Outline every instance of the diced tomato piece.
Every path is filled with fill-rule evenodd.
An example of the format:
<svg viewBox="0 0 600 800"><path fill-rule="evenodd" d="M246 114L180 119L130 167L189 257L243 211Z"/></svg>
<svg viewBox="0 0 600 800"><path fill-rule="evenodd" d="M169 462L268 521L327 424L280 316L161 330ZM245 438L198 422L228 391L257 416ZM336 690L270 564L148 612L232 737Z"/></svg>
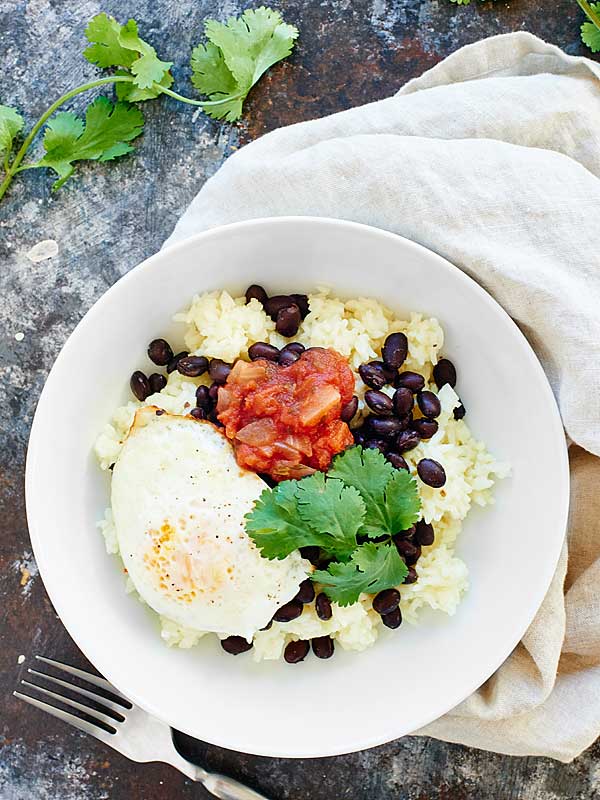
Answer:
<svg viewBox="0 0 600 800"><path fill-rule="evenodd" d="M346 423L340 420L341 409L351 400L354 390L354 377L345 359L335 351L322 348L310 348L297 361L286 368L262 359L251 362L236 361L224 387L219 390L218 415L228 437L233 440L239 464L255 471L268 474L278 481L312 474L316 469L327 469L333 456L353 443L353 437Z"/></svg>

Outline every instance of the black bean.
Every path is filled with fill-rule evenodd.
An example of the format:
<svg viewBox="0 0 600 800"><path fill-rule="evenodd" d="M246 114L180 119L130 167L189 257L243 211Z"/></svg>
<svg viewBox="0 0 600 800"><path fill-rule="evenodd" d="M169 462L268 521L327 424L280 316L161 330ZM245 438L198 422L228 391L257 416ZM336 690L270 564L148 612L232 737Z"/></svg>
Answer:
<svg viewBox="0 0 600 800"><path fill-rule="evenodd" d="M389 396L382 392L377 390L367 390L365 393L365 402L371 410L380 415L391 415L394 409L392 400Z"/></svg>
<svg viewBox="0 0 600 800"><path fill-rule="evenodd" d="M366 439L365 435L364 426L361 426L352 430L351 431L356 445L364 445Z"/></svg>
<svg viewBox="0 0 600 800"><path fill-rule="evenodd" d="M175 355L171 360L167 366L167 373L171 374L173 372L177 369L179 361L183 358L189 356L188 351L182 351Z"/></svg>
<svg viewBox="0 0 600 800"><path fill-rule="evenodd" d="M316 546L307 546L299 548L301 556L309 561L316 566L320 559L320 548Z"/></svg>
<svg viewBox="0 0 600 800"><path fill-rule="evenodd" d="M397 629L401 625L402 619L400 608L399 607L390 613L382 616L382 621L385 626L391 629Z"/></svg>
<svg viewBox="0 0 600 800"><path fill-rule="evenodd" d="M196 407L191 409L190 414L193 417L198 420L202 420L206 419L207 415L206 411L201 408Z"/></svg>
<svg viewBox="0 0 600 800"><path fill-rule="evenodd" d="M463 419L466 413L466 411L465 407L461 401L460 405L454 408L453 413L454 419L457 420Z"/></svg>
<svg viewBox="0 0 600 800"><path fill-rule="evenodd" d="M383 440L377 439L368 439L363 442L363 447L366 449L375 449L379 450L382 454L386 454L389 448L389 443Z"/></svg>
<svg viewBox="0 0 600 800"><path fill-rule="evenodd" d="M296 304L293 304L280 309L276 318L276 329L279 334L285 337L291 337L296 335L301 321L301 316L299 308Z"/></svg>
<svg viewBox="0 0 600 800"><path fill-rule="evenodd" d="M303 605L300 601L293 599L278 609L273 616L274 621L285 623L289 622L301 616L303 609Z"/></svg>
<svg viewBox="0 0 600 800"><path fill-rule="evenodd" d="M303 294L291 294L290 296L293 300L299 308L303 320L308 314L310 310L309 303L309 299L307 295Z"/></svg>
<svg viewBox="0 0 600 800"><path fill-rule="evenodd" d="M409 471L408 465L405 459L399 453L393 452L388 452L386 455L387 460L397 469L401 469Z"/></svg>
<svg viewBox="0 0 600 800"><path fill-rule="evenodd" d="M405 452L414 448L419 444L420 438L417 432L413 430L403 430L398 436L396 442L396 448L400 453Z"/></svg>
<svg viewBox="0 0 600 800"><path fill-rule="evenodd" d="M400 600L400 594L397 589L389 588L378 593L374 598L372 602L372 607L378 614L383 615L389 614L399 606Z"/></svg>
<svg viewBox="0 0 600 800"><path fill-rule="evenodd" d="M271 476L265 473L258 473L260 478L271 488L275 488L278 484Z"/></svg>
<svg viewBox="0 0 600 800"><path fill-rule="evenodd" d="M443 466L436 461L435 460L426 458L419 461L417 468L418 475L425 484L433 488L441 488L446 482L446 475Z"/></svg>
<svg viewBox="0 0 600 800"><path fill-rule="evenodd" d="M310 650L310 645L308 641L303 640L289 642L286 646L284 652L284 660L289 664L298 663L304 659Z"/></svg>
<svg viewBox="0 0 600 800"><path fill-rule="evenodd" d="M281 353L278 348L270 344L263 342L257 342L248 347L248 352L249 358L253 361L260 358L275 362L277 362Z"/></svg>
<svg viewBox="0 0 600 800"><path fill-rule="evenodd" d="M165 413L166 413L164 409L157 409L155 412L156 416L161 416ZM111 469L114 468L114 463L111 467Z"/></svg>
<svg viewBox="0 0 600 800"><path fill-rule="evenodd" d="M247 641L243 636L229 636L221 641L221 646L228 654L237 655L246 652L253 647L253 643Z"/></svg>
<svg viewBox="0 0 600 800"><path fill-rule="evenodd" d="M394 542L399 553L403 558L407 566L413 566L418 560L421 554L421 547L406 539L401 539Z"/></svg>
<svg viewBox="0 0 600 800"><path fill-rule="evenodd" d="M395 386L399 388L402 387L409 389L411 392L415 393L423 389L425 384L425 380L423 376L417 373L410 371L405 371L398 375L395 382Z"/></svg>
<svg viewBox="0 0 600 800"><path fill-rule="evenodd" d="M203 356L191 356L182 357L177 364L177 370L183 375L189 377L197 377L205 373L208 368L208 359Z"/></svg>
<svg viewBox="0 0 600 800"><path fill-rule="evenodd" d="M400 430L402 431L406 430L411 427L413 419L412 413L411 413L397 417L400 424Z"/></svg>
<svg viewBox="0 0 600 800"><path fill-rule="evenodd" d="M162 366L166 366L172 359L174 354L170 346L166 340L160 338L154 340L149 344L147 352L151 361L157 365Z"/></svg>
<svg viewBox="0 0 600 800"><path fill-rule="evenodd" d="M303 351L298 352L296 349L292 349L287 345L282 348L279 357L278 362L281 366L285 367L289 366L299 359Z"/></svg>
<svg viewBox="0 0 600 800"><path fill-rule="evenodd" d="M196 403L198 407L206 411L211 410L213 403L210 397L209 391L209 387L205 385L199 385L196 390Z"/></svg>
<svg viewBox="0 0 600 800"><path fill-rule="evenodd" d="M456 369L450 360L444 358L439 360L433 369L433 378L439 389L448 383L451 387L455 387L457 379Z"/></svg>
<svg viewBox="0 0 600 800"><path fill-rule="evenodd" d="M332 613L331 601L325 593L322 592L317 595L315 603L315 610L318 617L324 621L331 619Z"/></svg>
<svg viewBox="0 0 600 800"><path fill-rule="evenodd" d="M425 390L418 393L417 396L417 402L420 409L424 416L428 418L436 418L441 412L441 405L438 397L433 392Z"/></svg>
<svg viewBox="0 0 600 800"><path fill-rule="evenodd" d="M213 404L216 404L218 401L218 391L220 387L219 383L213 382L209 388L209 397Z"/></svg>
<svg viewBox="0 0 600 800"><path fill-rule="evenodd" d="M408 568L408 573L403 582L405 584L410 584L415 583L418 579L418 575L416 569L412 566Z"/></svg>
<svg viewBox="0 0 600 800"><path fill-rule="evenodd" d="M294 599L294 600L298 601L303 604L311 603L315 597L314 583L308 578L301 582L298 592Z"/></svg>
<svg viewBox="0 0 600 800"><path fill-rule="evenodd" d="M212 409L207 415L207 419L211 422L218 427L224 427L223 423L219 420L216 409Z"/></svg>
<svg viewBox="0 0 600 800"><path fill-rule="evenodd" d="M358 370L361 378L366 385L373 389L380 389L389 382L389 374L382 362L375 361L360 365Z"/></svg>
<svg viewBox="0 0 600 800"><path fill-rule="evenodd" d="M267 301L268 297L267 293L263 287L259 285L254 284L249 286L245 294L246 304L248 304L252 299L256 299L264 306Z"/></svg>
<svg viewBox="0 0 600 800"><path fill-rule="evenodd" d="M328 636L322 636L311 639L312 648L315 656L321 659L328 659L334 654L334 641Z"/></svg>
<svg viewBox="0 0 600 800"><path fill-rule="evenodd" d="M425 417L413 421L411 426L419 435L424 440L430 439L438 430L438 424L436 420L431 420Z"/></svg>
<svg viewBox="0 0 600 800"><path fill-rule="evenodd" d="M349 423L354 417L357 411L358 407L358 396L353 396L351 400L343 407L340 413L340 419L344 422Z"/></svg>
<svg viewBox="0 0 600 800"><path fill-rule="evenodd" d="M306 348L302 343L298 342L291 342L286 344L282 351L284 350L294 352L300 355L304 352Z"/></svg>
<svg viewBox="0 0 600 800"><path fill-rule="evenodd" d="M262 631L271 629L273 622L272 618L264 627L260 629Z"/></svg>
<svg viewBox="0 0 600 800"><path fill-rule="evenodd" d="M412 411L414 404L414 400L412 392L407 387L399 387L395 392L393 398L393 405L397 414L403 416L408 414Z"/></svg>
<svg viewBox="0 0 600 800"><path fill-rule="evenodd" d="M434 543L435 537L434 527L429 523L427 523L423 520L421 520L416 524L415 541L422 546L430 546Z"/></svg>
<svg viewBox="0 0 600 800"><path fill-rule="evenodd" d="M219 385L225 384L233 366L221 359L215 358L211 360L208 370L210 378Z"/></svg>
<svg viewBox="0 0 600 800"><path fill-rule="evenodd" d="M406 359L408 352L408 341L406 335L401 332L389 334L385 341L382 350L382 355L384 363L391 369L399 369Z"/></svg>
<svg viewBox="0 0 600 800"><path fill-rule="evenodd" d="M391 417L378 417L370 415L365 421L365 426L370 433L374 434L376 438L391 438L398 435L402 429L402 424L398 419Z"/></svg>
<svg viewBox="0 0 600 800"><path fill-rule="evenodd" d="M167 379L162 374L154 373L149 376L149 385L152 393L156 393L161 391L167 384Z"/></svg>
<svg viewBox="0 0 600 800"><path fill-rule="evenodd" d="M280 310L295 304L295 303L292 297L288 295L276 295L271 297L264 303L265 311L271 318L274 322L275 321Z"/></svg>
<svg viewBox="0 0 600 800"><path fill-rule="evenodd" d="M133 394L138 400L143 401L151 394L151 389L149 381L146 375L142 372L138 370L133 373L130 379L130 387Z"/></svg>

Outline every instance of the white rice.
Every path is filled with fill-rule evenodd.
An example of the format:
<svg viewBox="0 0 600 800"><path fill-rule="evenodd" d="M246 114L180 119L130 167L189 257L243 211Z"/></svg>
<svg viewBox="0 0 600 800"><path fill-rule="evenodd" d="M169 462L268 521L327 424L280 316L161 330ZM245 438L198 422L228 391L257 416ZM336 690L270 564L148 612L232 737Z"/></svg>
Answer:
<svg viewBox="0 0 600 800"><path fill-rule="evenodd" d="M453 615L468 586L468 571L464 562L455 555L454 548L463 521L473 505L484 506L493 503L492 488L496 480L509 474L509 465L495 461L484 445L473 437L465 420L455 421L452 411L460 403L457 395L448 384L439 391L428 384L429 389L437 392L442 406L437 434L404 455L419 486L424 520L434 523L436 538L432 547L424 547L417 566L418 582L400 587L402 616L407 623L418 624L420 608L429 608ZM357 372L360 363L380 358L383 342L391 332L404 331L409 341L409 355L403 368L421 372L429 383L444 344L443 332L437 320L413 312L408 320L397 319L392 311L373 299L338 300L325 289L309 296L310 310L294 338L305 345L331 347L347 358L355 374L361 410L365 387ZM190 352L230 361L247 356L248 346L257 341L265 341L280 347L287 342L275 331L275 326L256 299L246 305L244 297L234 298L224 291L195 296L189 309L174 318L186 324L185 343ZM270 629L256 633L252 653L256 660L280 658L288 641L330 635L343 649L361 651L374 644L382 627L381 618L371 608L371 597L364 594L356 604L343 608L333 604L333 617L327 621L319 620L312 605L306 606L300 618L284 624L274 622ZM211 383L206 375L193 380L172 372L165 388L142 403L134 400L119 408L96 440L95 451L102 469L108 469L118 456L137 409L143 405L156 405L173 414L184 414L195 405L196 386ZM188 648L195 645L205 633L183 627L161 616L161 636L168 645ZM423 457L433 458L443 464L448 479L443 489L431 489L416 476L416 463ZM109 553L118 553L117 539L110 510L99 524Z"/></svg>

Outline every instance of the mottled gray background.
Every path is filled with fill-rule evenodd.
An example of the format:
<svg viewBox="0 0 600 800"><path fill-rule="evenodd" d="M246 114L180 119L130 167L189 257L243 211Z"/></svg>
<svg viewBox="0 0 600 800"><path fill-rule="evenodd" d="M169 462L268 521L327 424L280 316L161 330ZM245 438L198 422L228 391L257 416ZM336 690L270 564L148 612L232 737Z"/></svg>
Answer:
<svg viewBox="0 0 600 800"><path fill-rule="evenodd" d="M462 45L496 33L527 29L575 54L586 52L577 37L582 16L574 0L560 0L542 5L532 0L475 3L459 8L444 0L285 0L270 3L301 28L301 37L292 59L275 67L252 94L244 120L236 126L218 124L167 98L145 105L146 133L137 143L138 154L113 164L79 167L77 177L53 197L48 174L36 170L17 180L0 208L0 393L2 413L0 431L0 800L169 800L206 797L204 791L164 765L134 765L86 737L12 698L11 691L35 652L85 666L85 661L62 627L46 595L32 557L25 518L22 481L29 425L45 376L69 333L93 302L126 271L157 250L194 194L235 148L276 127L382 98ZM221 750L180 738L183 751L249 782L277 800L385 800L542 799L600 798L600 746L596 746L569 766L537 758L510 758L428 740L407 738L370 751L337 758L304 761L268 760ZM165 58L175 60L176 87L189 92L187 62L191 47L200 39L204 17L237 14L247 5L236 0L28 0L0 0L0 101L21 108L30 124L61 93L97 73L81 56L85 21L103 9L123 20L136 16L144 34ZM25 257L30 247L46 237L58 241L59 255L35 265ZM90 95L72 105L81 110ZM226 709L234 725L236 709Z"/></svg>

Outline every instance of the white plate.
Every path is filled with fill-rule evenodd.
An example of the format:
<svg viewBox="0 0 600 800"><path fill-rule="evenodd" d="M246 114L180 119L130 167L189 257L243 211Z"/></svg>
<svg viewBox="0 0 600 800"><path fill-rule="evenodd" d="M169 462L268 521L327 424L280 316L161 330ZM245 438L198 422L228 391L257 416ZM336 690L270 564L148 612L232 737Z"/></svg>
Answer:
<svg viewBox="0 0 600 800"><path fill-rule="evenodd" d="M153 256L126 275L95 304L70 337L54 365L40 399L30 439L26 485L28 519L35 555L50 598L72 637L97 668L127 696L177 729L219 746L268 756L311 757L344 753L380 744L415 730L449 710L482 684L513 650L539 607L554 571L566 528L569 480L565 441L555 402L541 366L522 334L498 304L472 280L439 256L405 239L373 228L330 219L282 218L251 221L211 230ZM457 364L460 390L472 429L499 458L510 461L514 474L498 486L496 506L470 514L458 547L470 570L471 588L454 618L430 613L425 625L386 632L370 650L360 654L338 651L330 662L310 658L298 666L226 656L212 636L190 651L168 649L161 640L155 618L123 589L123 579L113 558L108 556L96 524L108 502L108 480L99 470L90 449L114 408L127 399L129 374L136 368L147 369L146 344L160 334L181 339L181 330L170 322L172 315L190 302L192 294L222 288L238 294L255 281L273 292L302 292L326 283L340 296L374 296L400 312L419 310L439 318L446 332L445 352Z"/></svg>

